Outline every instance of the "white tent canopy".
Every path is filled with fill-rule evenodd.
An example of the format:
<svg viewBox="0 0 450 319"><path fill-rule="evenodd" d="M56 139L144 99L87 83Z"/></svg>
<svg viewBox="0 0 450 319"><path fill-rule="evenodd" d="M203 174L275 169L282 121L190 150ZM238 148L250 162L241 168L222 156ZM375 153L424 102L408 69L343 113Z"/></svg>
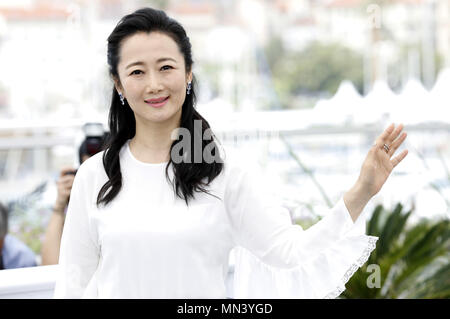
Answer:
<svg viewBox="0 0 450 319"><path fill-rule="evenodd" d="M394 108L391 114L391 119L394 123L415 124L422 122L426 119L426 111L429 106L430 102L430 98L429 93L417 79L410 79L405 86L402 91L399 97L399 101L398 105Z"/></svg>
<svg viewBox="0 0 450 319"><path fill-rule="evenodd" d="M393 92L386 82L380 81L375 82L373 88L365 97L361 97L350 81L343 81L335 95L330 99L318 101L314 108L311 118L312 124L344 125L349 123L362 124L366 124L375 123L381 121L388 121L396 123L413 124L436 122L450 123L450 117L446 114L450 109L450 69L444 69L439 75L435 85L431 91L426 90L419 80L415 79L410 79L398 95Z"/></svg>
<svg viewBox="0 0 450 319"><path fill-rule="evenodd" d="M445 97L449 99L450 99L450 68L446 68L441 71L438 76L435 84L431 91L432 96Z"/></svg>
<svg viewBox="0 0 450 319"><path fill-rule="evenodd" d="M430 93L430 97L431 103L430 107L428 111L430 115L435 121L439 121L443 122L450 123L450 116L448 115L450 110L450 68L446 68L439 73L437 80L435 84Z"/></svg>
<svg viewBox="0 0 450 319"><path fill-rule="evenodd" d="M343 124L351 120L351 117L357 109L361 107L362 98L350 81L343 81L340 85L335 95L331 99L325 100L320 100L316 105L311 119L312 123L310 124Z"/></svg>
<svg viewBox="0 0 450 319"><path fill-rule="evenodd" d="M364 124L377 122L389 118L390 114L398 105L398 97L389 87L386 82L378 81L374 83L373 89L363 98L361 107L355 113L353 118L355 123L362 123Z"/></svg>

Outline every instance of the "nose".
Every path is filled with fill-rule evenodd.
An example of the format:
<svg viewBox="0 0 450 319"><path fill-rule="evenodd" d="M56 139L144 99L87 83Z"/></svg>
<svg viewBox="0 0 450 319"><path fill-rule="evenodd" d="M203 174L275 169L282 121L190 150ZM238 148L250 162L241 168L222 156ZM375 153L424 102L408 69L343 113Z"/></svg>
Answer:
<svg viewBox="0 0 450 319"><path fill-rule="evenodd" d="M161 91L163 88L163 86L157 74L153 73L149 74L148 78L147 76L146 87L146 92L149 93L153 93Z"/></svg>

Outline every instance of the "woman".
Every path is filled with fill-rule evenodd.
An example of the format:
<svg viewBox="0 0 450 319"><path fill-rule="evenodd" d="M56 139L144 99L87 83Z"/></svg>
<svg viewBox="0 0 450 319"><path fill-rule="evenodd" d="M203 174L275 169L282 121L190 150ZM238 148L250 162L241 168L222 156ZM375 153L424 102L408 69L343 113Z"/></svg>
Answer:
<svg viewBox="0 0 450 319"><path fill-rule="evenodd" d="M123 17L108 38L108 63L114 84L109 119L111 137L105 151L90 158L79 168L73 186L63 233L60 254L60 271L55 290L55 297L144 298L224 298L226 294L225 281L230 249L241 246L257 259L255 267L268 267L280 275L281 296L314 298L338 295L351 273L366 260L375 246L376 237L366 236L359 217L368 200L379 191L393 169L406 155L406 151L391 160L392 155L406 137L401 125L396 128L392 125L383 132L367 155L356 183L319 223L305 231L285 217L286 212L258 178L257 171L241 167L238 162L221 161L214 137L210 135L208 122L195 110L195 82L192 70L191 45L183 27L160 11L146 8ZM216 160L197 160L200 139L202 155L212 155ZM238 276L236 286L253 287ZM288 280L288 284L281 285L283 278Z"/></svg>

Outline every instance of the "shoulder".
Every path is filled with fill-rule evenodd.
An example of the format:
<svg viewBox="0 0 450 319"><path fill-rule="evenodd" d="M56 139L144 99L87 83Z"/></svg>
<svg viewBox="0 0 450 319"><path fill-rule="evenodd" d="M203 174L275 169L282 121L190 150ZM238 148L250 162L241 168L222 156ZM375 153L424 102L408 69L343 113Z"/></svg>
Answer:
<svg viewBox="0 0 450 319"><path fill-rule="evenodd" d="M232 155L226 157L225 166L225 170L226 188L228 193L257 193L261 196L269 198L273 197L278 198L280 195L279 191L283 188L283 182L280 176L275 172L271 172L257 157L252 155L244 156L238 153L233 153Z"/></svg>
<svg viewBox="0 0 450 319"><path fill-rule="evenodd" d="M20 240L14 236L10 234L8 234L5 236L5 240L4 242L5 246L8 250L12 250L16 252L25 251L29 250L29 248Z"/></svg>
<svg viewBox="0 0 450 319"><path fill-rule="evenodd" d="M101 174L106 176L104 169L103 161L104 153L109 151L108 150L110 149L106 149L96 154L89 158L80 165L79 170L80 171L85 175L96 174L96 175ZM121 161L125 158L124 154L125 154L127 147L127 143L123 144L119 152L119 156Z"/></svg>
<svg viewBox="0 0 450 319"><path fill-rule="evenodd" d="M5 268L19 268L23 267L36 266L36 257L32 250L21 241L17 238L9 234L5 238L3 250L3 255L5 266Z"/></svg>
<svg viewBox="0 0 450 319"><path fill-rule="evenodd" d="M103 157L104 151L102 151L98 153L89 158L80 165L79 170L85 172L85 171L89 172L93 172L98 171L99 167L103 167Z"/></svg>
<svg viewBox="0 0 450 319"><path fill-rule="evenodd" d="M245 176L262 176L263 171L262 166L259 162L258 159L252 156L246 156L241 153L234 151L231 152L227 152L227 156L224 162L224 168L226 179L230 179L236 181L237 178L241 178Z"/></svg>
<svg viewBox="0 0 450 319"><path fill-rule="evenodd" d="M103 164L103 156L104 150L94 155L82 163L78 169L76 173L72 190L75 189L82 189L86 192L90 192L102 186L108 179Z"/></svg>
<svg viewBox="0 0 450 319"><path fill-rule="evenodd" d="M103 165L103 158L104 150L94 155L82 163L78 169L74 180L80 180L82 181L88 179L92 182L93 177L100 176L103 178L106 174Z"/></svg>
<svg viewBox="0 0 450 319"><path fill-rule="evenodd" d="M246 156L242 156L242 154L236 153L230 153L226 158L224 162L224 182L227 194L238 194L242 195L249 189L258 187L263 185L264 180L264 176L262 167L257 158Z"/></svg>

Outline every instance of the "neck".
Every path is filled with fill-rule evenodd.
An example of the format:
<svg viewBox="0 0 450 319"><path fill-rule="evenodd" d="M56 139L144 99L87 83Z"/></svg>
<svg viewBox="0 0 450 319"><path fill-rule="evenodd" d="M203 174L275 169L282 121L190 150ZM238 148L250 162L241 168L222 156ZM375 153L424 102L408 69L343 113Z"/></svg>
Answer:
<svg viewBox="0 0 450 319"><path fill-rule="evenodd" d="M151 163L160 163L169 161L170 155L170 148L173 141L171 137L172 132L179 126L179 121L173 121L170 123L166 122L162 123L141 123L136 120L136 133L130 142L130 149L135 157L142 162Z"/></svg>

